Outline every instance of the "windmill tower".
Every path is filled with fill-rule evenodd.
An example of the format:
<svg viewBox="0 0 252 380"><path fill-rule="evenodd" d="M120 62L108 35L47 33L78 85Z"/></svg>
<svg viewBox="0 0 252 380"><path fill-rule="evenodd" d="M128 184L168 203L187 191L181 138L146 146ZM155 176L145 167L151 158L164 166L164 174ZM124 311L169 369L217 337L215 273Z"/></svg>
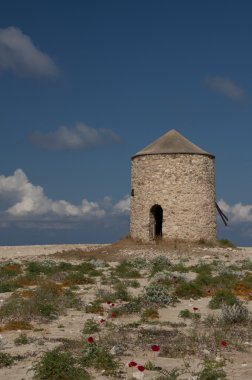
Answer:
<svg viewBox="0 0 252 380"><path fill-rule="evenodd" d="M171 130L133 156L131 162L131 213L130 230L132 238L146 242L154 241L158 239L172 239L194 241L202 239L210 241L216 239L216 217L215 194L214 163L214 156L195 145L175 130Z"/></svg>

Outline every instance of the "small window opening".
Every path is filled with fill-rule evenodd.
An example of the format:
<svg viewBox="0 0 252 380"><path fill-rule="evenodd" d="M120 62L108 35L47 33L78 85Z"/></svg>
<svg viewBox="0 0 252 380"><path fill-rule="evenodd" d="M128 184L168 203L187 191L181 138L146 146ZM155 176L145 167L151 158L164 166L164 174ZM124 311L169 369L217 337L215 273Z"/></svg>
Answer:
<svg viewBox="0 0 252 380"><path fill-rule="evenodd" d="M163 210L161 206L156 204L157 205L152 206L150 210L150 238L153 240L161 239L162 238L162 234L163 214Z"/></svg>
<svg viewBox="0 0 252 380"><path fill-rule="evenodd" d="M134 189L132 189L131 192L131 196L134 196Z"/></svg>

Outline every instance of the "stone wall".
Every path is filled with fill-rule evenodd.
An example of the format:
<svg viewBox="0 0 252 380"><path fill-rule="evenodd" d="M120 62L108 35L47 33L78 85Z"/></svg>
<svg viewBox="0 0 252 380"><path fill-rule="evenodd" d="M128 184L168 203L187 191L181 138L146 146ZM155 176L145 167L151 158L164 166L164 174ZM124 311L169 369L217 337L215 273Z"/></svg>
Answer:
<svg viewBox="0 0 252 380"><path fill-rule="evenodd" d="M131 238L149 242L152 238L150 231L150 223L151 215L150 210L153 205L158 205L162 207L163 211L162 239L174 239L197 240L201 239L212 240L216 240L216 219L215 196L214 163L214 159L208 155L186 154L157 154L153 155L145 155L137 156L132 159L131 184L132 195L131 198Z"/></svg>

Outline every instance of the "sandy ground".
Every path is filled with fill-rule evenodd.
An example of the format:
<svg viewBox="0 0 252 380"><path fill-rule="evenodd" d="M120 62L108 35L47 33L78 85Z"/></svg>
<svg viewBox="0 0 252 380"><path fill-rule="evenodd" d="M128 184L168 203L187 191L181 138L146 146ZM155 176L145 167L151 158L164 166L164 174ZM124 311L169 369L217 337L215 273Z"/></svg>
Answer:
<svg viewBox="0 0 252 380"><path fill-rule="evenodd" d="M83 328L84 322L91 317L82 310L69 309L67 313L49 324L39 324L37 331L29 331L29 337L34 338L34 342L28 345L14 346L14 339L19 336L20 331L10 331L1 333L4 344L4 352L8 352L13 355L21 355L25 354L26 358L9 368L0 369L0 380L31 380L33 375L31 368L32 362L46 350L51 349L60 344L55 340L59 338L79 339L80 335L80 330ZM26 246L4 246L0 247L0 262L4 262L12 260L18 261L40 259L48 259L48 256L58 252L62 252L63 260L67 259L65 255L67 250L89 252L94 251L109 254L110 245L82 244L76 244L74 245L48 245ZM200 261L211 262L213 259L218 258L226 262L231 263L240 260L248 259L252 260L252 247L247 248L232 249L216 248L196 248L189 251L171 250L167 252L168 257L174 262L184 259L188 259L187 263L193 264ZM228 368L228 379L237 380L252 380L252 339L247 346L247 352L237 352L229 357L234 361ZM206 298L197 300L184 300L175 307L168 307L160 310L160 321L178 322L178 315L181 310L187 308L198 307L203 317L210 313L207 305L210 299ZM144 248L140 246L132 247L116 247L117 256L132 257L139 257L152 258L156 255L160 255L160 249L153 247ZM156 357L156 365L168 368L183 365L183 359L176 359ZM120 323L128 323L140 319L135 314L126 318L120 318ZM144 380L150 380L155 379L156 375L151 371L146 371ZM142 357L132 358L140 363L146 362L149 359L144 352ZM87 293L83 292L83 301L88 302L93 298L91 293L89 301ZM8 294L2 292L1 303ZM248 304L249 309L252 313L252 300ZM198 363L196 359L195 363L190 363L197 368ZM131 358L125 358L125 363L133 359ZM94 379L107 379L101 375L101 376ZM193 379L192 376L185 378L189 380ZM59 254L56 260L59 260L61 255ZM213 312L219 314L219 309Z"/></svg>
<svg viewBox="0 0 252 380"><path fill-rule="evenodd" d="M28 258L32 256L35 257L41 255L48 255L64 251L75 250L90 251L102 246L106 247L106 244L103 245L99 244L61 244L57 245L38 245L16 246L0 246L0 260L7 259L11 259L15 260L17 258Z"/></svg>

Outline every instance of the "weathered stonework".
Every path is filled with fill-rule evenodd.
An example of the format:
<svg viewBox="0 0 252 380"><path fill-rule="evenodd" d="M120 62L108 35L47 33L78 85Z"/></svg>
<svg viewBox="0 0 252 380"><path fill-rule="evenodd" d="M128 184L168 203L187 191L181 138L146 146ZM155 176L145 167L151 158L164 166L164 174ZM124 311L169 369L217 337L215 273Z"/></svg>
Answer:
<svg viewBox="0 0 252 380"><path fill-rule="evenodd" d="M131 193L131 224L130 229L132 238L147 242L155 239L155 234L153 231L153 214L151 210L152 206L162 208L162 230L161 235L163 239L173 239L193 241L201 239L210 240L216 240L216 218L215 195L214 162L214 157L210 155L198 154L186 154L176 153L174 154L155 154L137 155L132 158Z"/></svg>

